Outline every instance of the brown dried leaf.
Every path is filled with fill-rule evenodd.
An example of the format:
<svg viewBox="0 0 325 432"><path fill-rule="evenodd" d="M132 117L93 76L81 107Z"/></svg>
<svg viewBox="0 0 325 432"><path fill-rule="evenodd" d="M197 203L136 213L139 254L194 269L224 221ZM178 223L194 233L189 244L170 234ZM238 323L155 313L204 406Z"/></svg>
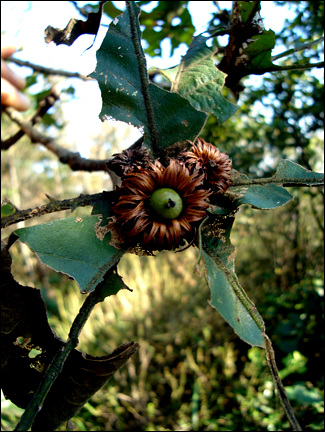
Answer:
<svg viewBox="0 0 325 432"><path fill-rule="evenodd" d="M37 388L43 373L46 369L57 351L64 344L53 333L47 321L45 305L38 290L27 286L23 286L16 282L10 273L11 259L6 245L2 243L1 248L1 294L2 298L1 305L1 365L2 379L1 385L4 395L19 407L26 408L33 394Z"/></svg>
<svg viewBox="0 0 325 432"><path fill-rule="evenodd" d="M65 344L56 337L48 323L45 305L38 290L27 286L23 286L16 282L10 272L11 260L7 244L2 241L1 248L1 287L2 293L1 316L1 364L2 380L1 385L4 395L19 407L26 408L38 386L47 368L57 351ZM101 357L93 357L75 350L71 352L65 363L62 371L49 391L42 408L35 419L33 430L53 430L76 414L93 394L99 390L118 369L124 365L132 354L139 348L138 344L131 342L122 345L114 350L112 354Z"/></svg>
<svg viewBox="0 0 325 432"><path fill-rule="evenodd" d="M102 13L102 9L105 1L101 1L99 5L99 11L95 13L89 13L88 17L86 21L79 20L72 18L64 29L55 28L49 25L45 30L45 41L47 44L53 41L57 45L64 44L70 46L73 44L78 37L84 34L90 34L97 35L101 19Z"/></svg>
<svg viewBox="0 0 325 432"><path fill-rule="evenodd" d="M54 430L72 417L79 411L92 395L98 391L113 375L114 373L126 363L130 356L136 352L139 347L138 343L130 342L122 345L115 349L110 355L101 357L93 357L87 354L80 353L75 349L69 356L60 375L53 385L46 399L42 409L36 417L32 429L33 431L40 430Z"/></svg>

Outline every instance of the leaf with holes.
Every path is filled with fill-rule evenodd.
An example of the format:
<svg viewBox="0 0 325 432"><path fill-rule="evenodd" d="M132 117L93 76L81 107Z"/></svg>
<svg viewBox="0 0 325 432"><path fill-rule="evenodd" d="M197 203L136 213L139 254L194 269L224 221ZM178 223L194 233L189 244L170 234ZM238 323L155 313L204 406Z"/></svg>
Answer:
<svg viewBox="0 0 325 432"><path fill-rule="evenodd" d="M130 8L113 20L99 50L97 52L97 64L94 72L89 75L97 80L101 91L102 101L101 120L111 118L128 123L144 131L144 144L153 149L152 141L157 140L158 149L165 149L177 143L195 139L203 127L207 117L204 113L196 110L186 99L175 93L169 92L149 82L145 63L145 59L141 44L141 35L138 18L140 10L134 2L130 2ZM156 132L156 137L152 136L154 128ZM135 16L135 24L131 17Z"/></svg>
<svg viewBox="0 0 325 432"><path fill-rule="evenodd" d="M207 282L212 294L210 304L218 311L234 330L241 339L253 346L264 347L264 332L265 328L263 320L252 301L250 300L240 284L234 269L234 247L230 241L230 231L235 217L228 216L224 218L222 223L219 228L219 234L216 238L210 233L211 227L207 226L203 231L203 256L206 268L206 276Z"/></svg>
<svg viewBox="0 0 325 432"><path fill-rule="evenodd" d="M211 48L206 45L207 38L200 35L194 38L186 54L179 65L173 68L164 70L159 70L172 84L172 91L177 92L186 99L197 109L206 113L215 115L219 123L226 121L232 115L236 112L237 106L229 102L223 97L221 92L224 85L226 74L217 69L211 57L215 54L215 49Z"/></svg>

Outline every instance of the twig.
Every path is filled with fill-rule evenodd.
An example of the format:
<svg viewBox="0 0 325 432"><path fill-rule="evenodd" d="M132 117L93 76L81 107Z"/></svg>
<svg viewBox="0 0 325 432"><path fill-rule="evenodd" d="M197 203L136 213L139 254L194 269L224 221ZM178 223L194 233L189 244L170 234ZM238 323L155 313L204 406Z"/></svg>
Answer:
<svg viewBox="0 0 325 432"><path fill-rule="evenodd" d="M30 219L35 217L39 217L43 215L61 211L65 210L69 210L73 211L78 207L83 207L95 204L97 200L102 196L102 192L97 194L87 195L82 195L82 194L75 198L62 200L55 200L49 197L50 202L42 206L23 210L16 209L16 212L8 216L1 218L1 228L4 228L13 224Z"/></svg>
<svg viewBox="0 0 325 432"><path fill-rule="evenodd" d="M277 390L279 398L293 430L296 431L301 431L303 430L300 425L295 416L294 412L292 408L284 387L281 381L276 364L275 360L275 356L271 341L270 340L267 335L264 335L265 339L265 343L266 359L272 375L273 380Z"/></svg>
<svg viewBox="0 0 325 432"><path fill-rule="evenodd" d="M33 126L38 123L41 119L46 113L54 104L59 98L59 95L54 85L51 89L48 95L43 98L39 103L38 109L30 121L31 125ZM1 149L6 150L10 148L14 144L26 133L22 129L14 135L5 140L1 140Z"/></svg>
<svg viewBox="0 0 325 432"><path fill-rule="evenodd" d="M6 108L4 112L10 117L10 119L20 126L23 132L30 138L33 143L38 143L44 145L49 150L57 156L61 163L67 164L73 171L87 171L91 172L98 171L107 171L106 164L107 160L102 160L88 159L81 157L78 152L73 152L62 147L57 143L55 139L44 134L35 129L32 124L24 120L22 116L16 111L10 108Z"/></svg>
<svg viewBox="0 0 325 432"><path fill-rule="evenodd" d="M157 131L153 107L151 101L149 90L149 84L147 72L147 68L146 61L141 45L140 40L140 36L138 33L138 26L137 17L134 11L135 6L135 2L126 1L126 5L129 12L130 18L130 23L132 38L138 62L140 78L142 87L142 93L143 97L148 120L148 126L150 133L151 144L153 152L155 158L158 158L160 154L159 145L158 135Z"/></svg>
<svg viewBox="0 0 325 432"><path fill-rule="evenodd" d="M37 65L28 61L23 61L12 57L8 57L6 60L10 61L20 66L23 66L32 68L35 72L40 72L46 75L58 75L73 78L77 78L81 79L85 81L93 80L93 78L83 75L77 72L70 72L62 70L55 69L49 68L39 65Z"/></svg>
<svg viewBox="0 0 325 432"><path fill-rule="evenodd" d="M198 267L200 263L202 256L203 252L202 237L202 229L205 223L208 221L209 217L208 215L200 224L198 230L198 242L199 254L196 265Z"/></svg>
<svg viewBox="0 0 325 432"><path fill-rule="evenodd" d="M214 33L211 34L208 38L216 37L225 35L229 34L227 35L231 34L232 30L231 27L226 27L223 25L221 26L221 25L217 27L222 27L220 30L214 29ZM205 33L205 31L202 33L201 34Z"/></svg>
<svg viewBox="0 0 325 432"><path fill-rule="evenodd" d="M38 388L16 427L14 431L27 431L31 426L36 416L40 410L47 395L56 379L62 370L63 366L71 351L77 346L79 342L78 338L91 312L96 304L104 300L107 295L107 288L105 288L105 283L100 283L93 292L88 295L73 323L70 330L68 340L56 354L48 368ZM110 270L110 275L113 275L113 270Z"/></svg>
<svg viewBox="0 0 325 432"><path fill-rule="evenodd" d="M272 57L271 56L271 60L272 62L292 54L296 52L302 51L306 49L308 49L321 42L324 41L324 37L321 37L311 42L306 43L297 45L296 47L285 51L279 54Z"/></svg>
<svg viewBox="0 0 325 432"><path fill-rule="evenodd" d="M251 185L277 184L281 184L285 187L289 187L314 186L324 186L324 179L320 178L321 179L313 179L308 185L308 180L303 178L297 178L288 180L290 181L285 181L285 179L280 179L274 176L273 177L253 179L249 179L245 180L241 179L236 180L236 179L233 180L232 187Z"/></svg>
<svg viewBox="0 0 325 432"><path fill-rule="evenodd" d="M248 69L245 76L248 75L261 75L268 72L277 72L293 70L303 70L315 68L323 68L324 66L324 61L321 61L321 62L305 64L297 64L285 66L285 65L281 66L275 65L272 67L264 68Z"/></svg>
<svg viewBox="0 0 325 432"><path fill-rule="evenodd" d="M78 1L71 1L71 2L80 14L86 18L88 18L89 14L86 9L85 7L79 7L78 3L76 2Z"/></svg>

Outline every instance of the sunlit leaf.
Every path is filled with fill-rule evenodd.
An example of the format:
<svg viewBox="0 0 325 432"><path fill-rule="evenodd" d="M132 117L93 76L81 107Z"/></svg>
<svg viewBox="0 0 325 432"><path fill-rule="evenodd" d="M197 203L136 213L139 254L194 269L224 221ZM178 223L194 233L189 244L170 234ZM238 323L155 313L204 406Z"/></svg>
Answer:
<svg viewBox="0 0 325 432"><path fill-rule="evenodd" d="M247 65L248 71L252 69L265 68L274 67L274 66L271 60L271 52L275 45L275 35L274 31L270 30L264 30L261 34L253 36L248 44L243 48L242 55L247 57Z"/></svg>
<svg viewBox="0 0 325 432"><path fill-rule="evenodd" d="M226 74L217 69L211 57L215 54L215 49L206 45L207 38L200 35L195 38L191 44L185 56L183 56L180 65L173 68L159 71L172 82L172 91L177 92L182 96L189 100L192 105L197 109L206 113L215 115L219 123L223 122L236 112L237 107L225 99L222 95L221 91L225 81Z"/></svg>
<svg viewBox="0 0 325 432"><path fill-rule="evenodd" d="M1 206L1 218L9 216L13 214L17 211L15 206L9 201L5 201Z"/></svg>
<svg viewBox="0 0 325 432"><path fill-rule="evenodd" d="M259 69L266 69L274 66L271 60L271 52L275 45L275 34L273 30L265 30L263 24L260 14L261 5L256 2L238 1L235 6L238 8L238 17L242 23L247 23L247 21L256 26L257 32L246 40L240 48L240 58L246 65L248 73L253 69L255 73Z"/></svg>

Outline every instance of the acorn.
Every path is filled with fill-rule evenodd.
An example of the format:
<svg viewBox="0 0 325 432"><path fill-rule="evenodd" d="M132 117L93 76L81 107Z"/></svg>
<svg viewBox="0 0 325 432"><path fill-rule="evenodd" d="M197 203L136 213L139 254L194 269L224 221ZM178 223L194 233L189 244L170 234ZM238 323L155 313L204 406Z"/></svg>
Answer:
<svg viewBox="0 0 325 432"><path fill-rule="evenodd" d="M164 219L174 219L178 217L181 213L183 208L183 204L182 199L178 193L174 190L169 188L161 188L154 191L150 198L150 208L154 211L156 215Z"/></svg>
<svg viewBox="0 0 325 432"><path fill-rule="evenodd" d="M122 183L117 192L117 200L112 208L115 220L113 229L117 232L123 246L140 246L147 251L175 250L186 242L192 244L196 234L198 226L206 216L209 205L208 197L212 194L202 186L203 176L195 172L191 173L180 161L171 159L166 167L156 160L154 164L149 164L148 168L141 168L137 171L125 174L122 178Z"/></svg>

